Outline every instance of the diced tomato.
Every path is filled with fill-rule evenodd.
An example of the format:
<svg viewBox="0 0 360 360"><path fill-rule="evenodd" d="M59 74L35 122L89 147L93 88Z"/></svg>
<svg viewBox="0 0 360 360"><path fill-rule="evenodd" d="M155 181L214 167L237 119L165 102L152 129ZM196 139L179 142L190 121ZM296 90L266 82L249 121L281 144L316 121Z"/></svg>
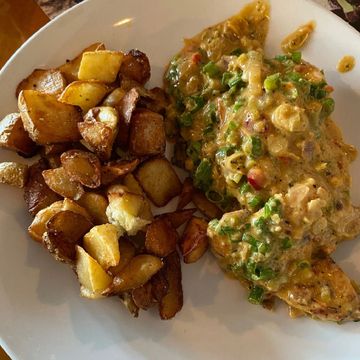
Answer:
<svg viewBox="0 0 360 360"><path fill-rule="evenodd" d="M193 54L191 59L193 63L198 64L201 62L202 58L200 53L197 52Z"/></svg>
<svg viewBox="0 0 360 360"><path fill-rule="evenodd" d="M329 93L331 93L335 90L334 89L332 86L328 85L327 84L324 88L325 91Z"/></svg>
<svg viewBox="0 0 360 360"><path fill-rule="evenodd" d="M247 175L247 179L249 184L256 190L260 190L264 187L266 182L266 178L264 172L259 168L255 167L250 169Z"/></svg>

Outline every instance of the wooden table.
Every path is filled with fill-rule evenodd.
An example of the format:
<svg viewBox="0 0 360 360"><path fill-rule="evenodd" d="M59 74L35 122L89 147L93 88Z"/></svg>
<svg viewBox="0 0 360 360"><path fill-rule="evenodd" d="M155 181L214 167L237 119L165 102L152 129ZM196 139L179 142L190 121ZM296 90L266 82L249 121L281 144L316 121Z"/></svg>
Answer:
<svg viewBox="0 0 360 360"><path fill-rule="evenodd" d="M49 19L37 4L32 0L0 0L0 68L4 65L6 61L24 41L49 21ZM10 359L0 346L0 360L10 360Z"/></svg>

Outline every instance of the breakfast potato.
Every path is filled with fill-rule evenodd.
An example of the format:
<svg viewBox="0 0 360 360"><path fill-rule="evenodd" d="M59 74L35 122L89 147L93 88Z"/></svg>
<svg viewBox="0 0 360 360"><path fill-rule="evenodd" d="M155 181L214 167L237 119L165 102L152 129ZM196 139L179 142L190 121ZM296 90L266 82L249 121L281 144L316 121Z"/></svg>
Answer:
<svg viewBox="0 0 360 360"><path fill-rule="evenodd" d="M157 206L161 207L166 205L170 200L181 192L181 183L176 173L169 162L166 158L154 158L147 161L137 168L135 175L141 186L152 202Z"/></svg>
<svg viewBox="0 0 360 360"><path fill-rule="evenodd" d="M93 80L87 81L75 81L69 84L61 94L59 98L60 102L80 107L85 114L89 109L90 109L98 105L109 91L109 89L107 85L97 81Z"/></svg>
<svg viewBox="0 0 360 360"><path fill-rule="evenodd" d="M151 280L143 285L137 288L132 290L132 296L133 300L137 307L143 310L147 310L151 307L156 303L153 298L152 287L152 285Z"/></svg>
<svg viewBox="0 0 360 360"><path fill-rule="evenodd" d="M142 52L136 49L132 49L124 56L120 70L120 74L122 78L130 79L135 81L141 85L144 85L150 78L151 74L151 70L149 60L147 56Z"/></svg>
<svg viewBox="0 0 360 360"><path fill-rule="evenodd" d="M63 153L60 158L63 167L70 180L73 181L78 182L87 187L92 188L98 188L101 184L101 164L97 156L92 153L80 150L70 150Z"/></svg>
<svg viewBox="0 0 360 360"><path fill-rule="evenodd" d="M178 210L183 208L192 201L192 199L194 191L194 187L191 179L190 178L186 178L183 183L181 192L179 196L179 199L177 207Z"/></svg>
<svg viewBox="0 0 360 360"><path fill-rule="evenodd" d="M192 200L195 205L201 213L203 213L209 220L213 219L217 218L217 219L221 218L222 214L223 214L221 210L213 203L209 201L205 195L200 191L196 189L193 193Z"/></svg>
<svg viewBox="0 0 360 360"><path fill-rule="evenodd" d="M55 192L63 197L68 198L75 200L79 200L84 193L84 190L82 186L79 182L73 181L70 180L64 168L62 167L58 167L60 168L45 170L42 172L45 182L49 188Z"/></svg>
<svg viewBox="0 0 360 360"><path fill-rule="evenodd" d="M109 162L103 165L101 169L101 185L108 185L123 176L134 171L139 163L139 159L135 159L130 161L122 160L117 160Z"/></svg>
<svg viewBox="0 0 360 360"><path fill-rule="evenodd" d="M131 172L124 177L123 182L124 186L126 186L129 190L130 191L136 194L143 195L144 195L144 193L139 183L136 179L134 175Z"/></svg>
<svg viewBox="0 0 360 360"><path fill-rule="evenodd" d="M99 225L109 223L106 215L106 209L108 205L108 201L103 195L91 192L85 192L77 202L81 206L86 209L95 225Z"/></svg>
<svg viewBox="0 0 360 360"><path fill-rule="evenodd" d="M137 318L139 314L139 309L134 302L134 301L132 297L131 291L127 291L129 292L124 292L118 295L123 304L127 309L133 317Z"/></svg>
<svg viewBox="0 0 360 360"><path fill-rule="evenodd" d="M14 162L2 162L0 165L0 183L6 184L21 188L25 186L28 176L28 166L26 165Z"/></svg>
<svg viewBox="0 0 360 360"><path fill-rule="evenodd" d="M76 271L80 284L91 292L96 294L100 294L111 285L112 279L93 258L80 246L76 246Z"/></svg>
<svg viewBox="0 0 360 360"><path fill-rule="evenodd" d="M119 113L124 120L126 125L129 125L131 120L132 115L136 108L136 106L140 98L140 96L139 92L137 88L131 88L121 99L119 104L117 107Z"/></svg>
<svg viewBox="0 0 360 360"><path fill-rule="evenodd" d="M43 235L46 231L46 224L52 217L63 209L63 201L57 201L49 206L39 211L36 215L30 226L28 228L28 232L32 239L38 242L42 242Z"/></svg>
<svg viewBox="0 0 360 360"><path fill-rule="evenodd" d="M1 120L0 125L0 147L11 150L19 152L20 155L27 157L34 155L36 151L37 147L35 143L30 139L29 134L25 131L21 117L19 113L13 113L6 116Z"/></svg>
<svg viewBox="0 0 360 360"><path fill-rule="evenodd" d="M127 266L136 253L136 251L135 247L132 242L125 238L120 238L119 242L119 246L120 258L119 263L115 266L109 268L108 271L114 276L120 274L123 269Z"/></svg>
<svg viewBox="0 0 360 360"><path fill-rule="evenodd" d="M84 121L78 124L79 130L81 135L92 151L103 161L109 160L111 156L112 148L117 134L119 117L116 109L109 107L98 107L90 110L84 117Z"/></svg>
<svg viewBox="0 0 360 360"><path fill-rule="evenodd" d="M130 124L129 147L130 152L139 156L164 154L166 142L163 117L157 113L144 109L138 109L133 113Z"/></svg>
<svg viewBox="0 0 360 360"><path fill-rule="evenodd" d="M59 69L66 79L68 83L78 80L78 75L80 64L82 59L83 53L93 51L101 50L105 50L105 47L103 43L94 43L89 46L83 50L80 54L73 59L71 60L67 60L65 64L64 64L57 68Z"/></svg>
<svg viewBox="0 0 360 360"><path fill-rule="evenodd" d="M169 284L166 278L165 270L164 267L156 273L151 279L150 281L152 285L152 296L154 301L159 302L160 302L163 297L167 294L169 288Z"/></svg>
<svg viewBox="0 0 360 360"><path fill-rule="evenodd" d="M117 294L140 287L150 280L152 276L158 272L163 266L163 262L157 257L151 255L143 254L142 255L138 255L131 259L129 263L119 274L115 276L112 283L107 290L104 291L104 294Z"/></svg>
<svg viewBox="0 0 360 360"><path fill-rule="evenodd" d="M196 261L201 258L206 251L208 247L209 243L207 235L207 228L208 224L205 220L197 217L193 217L187 225L180 242L181 251L183 256L184 263L192 263Z"/></svg>
<svg viewBox="0 0 360 360"><path fill-rule="evenodd" d="M48 169L44 160L40 160L40 161L34 164L29 167L29 171L28 180L24 188L24 197L28 210L30 214L35 215L41 210L47 207L56 201L60 200L60 196L51 190L46 184L44 179L42 175L42 171Z"/></svg>
<svg viewBox="0 0 360 360"><path fill-rule="evenodd" d="M70 264L74 263L76 256L76 250L75 246L80 243L84 235L92 228L93 224L84 216L68 210L64 210L57 213L50 218L46 224L46 231L43 235L43 243L49 252L54 256L56 260Z"/></svg>
<svg viewBox="0 0 360 360"><path fill-rule="evenodd" d="M70 211L78 214L84 217L89 221L92 221L87 211L82 207L77 204L77 203L70 199L63 199L65 200L55 202L43 209L38 212L32 222L28 229L30 235L35 241L42 242L43 235L46 231L46 224L53 216L61 211Z"/></svg>
<svg viewBox="0 0 360 360"><path fill-rule="evenodd" d="M169 103L168 99L164 90L158 87L149 90L143 89L147 92L141 96L138 106L141 107L146 108L154 112L162 114L165 114L166 110L167 107Z"/></svg>
<svg viewBox="0 0 360 360"><path fill-rule="evenodd" d="M178 254L175 250L173 253L168 256L164 259L164 266L163 270L166 280L168 284L168 288L167 292L161 299L159 303L159 312L161 319L166 320L173 318L182 308L183 304L183 298L182 281L181 266L180 259Z"/></svg>
<svg viewBox="0 0 360 360"><path fill-rule="evenodd" d="M93 292L90 290L86 288L82 285L80 285L80 296L84 298L90 299L92 300L103 299L106 297L98 293Z"/></svg>
<svg viewBox="0 0 360 360"><path fill-rule="evenodd" d="M123 88L119 87L120 88L116 88L109 94L107 96L104 100L102 104L103 106L107 106L114 107L118 106L123 97L125 96L126 92Z"/></svg>
<svg viewBox="0 0 360 360"><path fill-rule="evenodd" d="M124 55L124 54L118 51L102 50L96 50L98 51L86 52L83 53L79 69L78 76L79 80L95 80L100 81L106 83L113 83L116 79L120 69Z"/></svg>
<svg viewBox="0 0 360 360"><path fill-rule="evenodd" d="M171 224L175 229L179 227L190 220L196 209L187 209L183 210L178 210L174 212L163 214L159 217L163 217L169 220Z"/></svg>
<svg viewBox="0 0 360 360"><path fill-rule="evenodd" d="M60 143L44 145L42 148L41 155L46 158L46 157L56 155L60 155L64 152L71 149L73 146L73 144L68 142L66 143Z"/></svg>
<svg viewBox="0 0 360 360"><path fill-rule="evenodd" d="M170 222L167 218L163 217L159 217L147 226L146 234L145 247L148 253L150 253L160 257L165 257L171 253L176 250L176 247L178 239L178 235L176 231L172 226Z"/></svg>
<svg viewBox="0 0 360 360"><path fill-rule="evenodd" d="M149 224L151 219L147 219L143 216L147 214L143 211L146 209L146 199L141 195L129 192L126 187L119 185L113 185L108 190L108 195L109 205L107 208L106 212L109 222L117 226L121 229L123 229L130 235L136 235L136 233L145 228L147 224Z"/></svg>
<svg viewBox="0 0 360 360"><path fill-rule="evenodd" d="M56 96L61 94L65 88L67 84L66 80L63 74L59 70L53 69L43 70L45 69L35 69L30 75L19 83L16 90L16 96L17 98L22 90L36 90L47 94Z"/></svg>
<svg viewBox="0 0 360 360"><path fill-rule="evenodd" d="M30 138L38 144L43 145L53 143L77 141L81 138L77 127L78 122L82 121L81 113L79 112L77 107L60 102L53 96L32 90L23 90L19 95L18 102L18 106L25 130L29 133Z"/></svg>
<svg viewBox="0 0 360 360"><path fill-rule="evenodd" d="M116 226L109 224L104 224L93 227L84 237L83 240L83 245L86 251L101 265L103 269L107 270L109 267L113 267L118 265L120 258L119 243L118 241L120 234Z"/></svg>

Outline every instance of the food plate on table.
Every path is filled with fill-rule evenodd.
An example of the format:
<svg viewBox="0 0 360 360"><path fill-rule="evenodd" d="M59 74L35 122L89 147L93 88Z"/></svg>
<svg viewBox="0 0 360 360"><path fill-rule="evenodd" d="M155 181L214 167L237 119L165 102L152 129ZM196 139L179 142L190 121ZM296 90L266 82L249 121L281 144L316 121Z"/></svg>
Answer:
<svg viewBox="0 0 360 360"><path fill-rule="evenodd" d="M159 322L151 311L141 313L139 319L131 319L115 299L89 301L78 296L78 288L70 271L54 262L41 248L29 240L25 230L32 221L24 208L21 192L2 186L1 224L3 228L1 268L1 292L0 301L3 311L1 326L2 345L15 358L50 358L81 357L96 358L100 356L138 358L220 358L231 358L241 353L247 356L286 358L291 351L293 358L355 358L359 356L355 340L360 330L355 322L340 326L330 323L315 322L303 317L293 321L287 317L285 307L279 305L273 313L246 302L247 294L236 281L226 278L218 268L210 253L195 264L183 267L184 308L172 321ZM108 1L105 7L98 1L89 1L75 8L44 28L20 49L1 72L0 79L3 90L0 99L1 117L16 110L16 85L36 68L55 68L91 43L102 41L110 49L127 51L134 48L143 50L149 58L152 71L150 86L162 86L162 78L167 65L174 54L182 48L182 38L190 38L205 28L236 14L245 5L246 1L230 1L225 4L219 1L184 2L170 5L166 2L158 0L150 10L145 2L125 2L120 5L115 1ZM297 27L314 20L316 28L301 56L325 71L327 81L335 90L333 95L336 105L333 118L342 130L346 142L359 146L357 134L357 103L360 89L357 84L358 67L348 74L341 74L336 71L337 62L346 54L359 59L360 51L357 47L359 35L342 21L310 2L298 0L289 5L286 1L274 0L271 4L271 16L269 33L266 43L266 52L269 57L280 53L280 41ZM340 245L333 257L348 275L356 280L360 277L358 263L360 248L356 240ZM351 170L354 185L359 175L359 161L354 161ZM2 150L1 161L17 161L16 156ZM357 204L360 198L358 188L353 186L352 195L353 203ZM176 210L176 201L172 201L164 211ZM329 343L328 338L337 339Z"/></svg>

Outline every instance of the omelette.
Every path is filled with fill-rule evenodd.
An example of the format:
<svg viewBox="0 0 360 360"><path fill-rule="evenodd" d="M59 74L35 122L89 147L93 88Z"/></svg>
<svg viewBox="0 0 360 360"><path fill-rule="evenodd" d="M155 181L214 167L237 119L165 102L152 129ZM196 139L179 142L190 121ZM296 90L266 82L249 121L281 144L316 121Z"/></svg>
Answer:
<svg viewBox="0 0 360 360"><path fill-rule="evenodd" d="M351 203L349 165L356 157L356 149L344 142L341 132L331 118L335 103L331 95L334 90L327 82L323 71L304 60L295 45L304 41L304 32L299 32L300 39L293 36L288 51L273 58L267 57L263 50L269 23L269 2L264 0L249 3L240 13L221 23L206 29L194 37L186 40L184 48L171 60L164 77L165 89L172 102L167 111L166 128L168 137L175 141L175 161L190 173L195 186L223 211L223 217L210 220L207 230L212 250L221 268L249 289L248 300L255 304L264 304L276 296L290 306L293 314L305 314L313 318L338 322L349 320L360 321L360 297L358 287L330 257L341 241L355 238L360 232L360 210Z"/></svg>

